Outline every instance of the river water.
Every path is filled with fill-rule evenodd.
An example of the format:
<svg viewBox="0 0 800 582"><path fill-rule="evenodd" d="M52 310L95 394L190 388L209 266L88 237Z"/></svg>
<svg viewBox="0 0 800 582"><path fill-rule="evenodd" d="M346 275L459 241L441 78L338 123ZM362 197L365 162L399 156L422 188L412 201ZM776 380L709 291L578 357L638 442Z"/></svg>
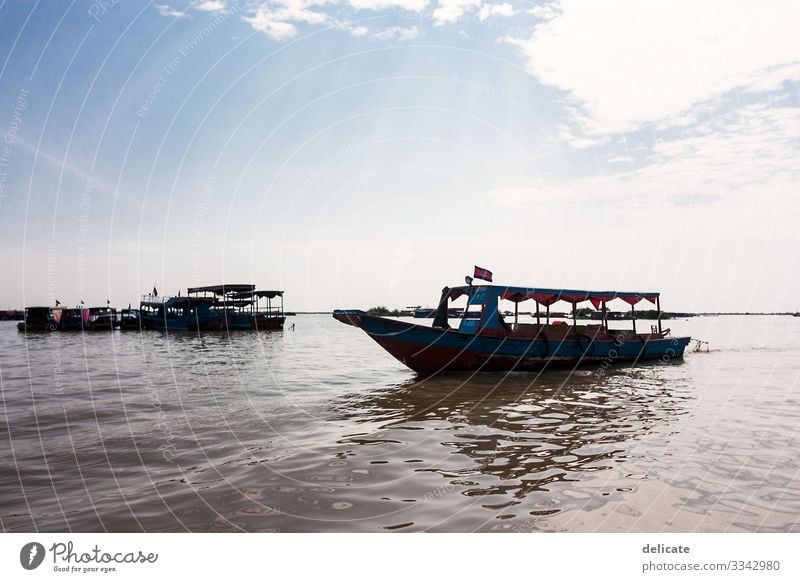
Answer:
<svg viewBox="0 0 800 582"><path fill-rule="evenodd" d="M380 531L753 532L800 532L800 318L781 316L733 316L699 317L668 322L675 332L710 341L709 353L687 352L683 362L512 374L461 374L422 379L385 353L362 332L323 315L290 317L295 331L206 335L120 332L21 334L12 322L0 322L0 528L4 531L304 531Z"/></svg>

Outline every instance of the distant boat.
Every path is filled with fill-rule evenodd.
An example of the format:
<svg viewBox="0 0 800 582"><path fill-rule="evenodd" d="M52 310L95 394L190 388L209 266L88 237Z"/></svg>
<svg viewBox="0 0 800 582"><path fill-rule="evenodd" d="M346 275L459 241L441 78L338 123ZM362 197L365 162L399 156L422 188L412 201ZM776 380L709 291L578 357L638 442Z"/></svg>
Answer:
<svg viewBox="0 0 800 582"><path fill-rule="evenodd" d="M582 364L608 365L616 362L681 358L690 337L671 337L670 330L662 329L660 315L660 294L651 292L590 291L484 285L474 286L444 287L432 327L367 314L361 310L335 310L332 316L343 323L362 328L369 336L393 356L417 373L432 373L450 371L495 371L534 370L549 366L574 366ZM576 303L590 301L599 311L606 312L606 302L616 299L623 300L631 306L632 329L610 329L606 318L596 325L578 325L574 316L571 325L563 321L550 323L550 306L558 301L572 303L572 313L576 314ZM658 312L657 324L644 333L637 332L634 305L644 299L655 304ZM451 329L448 323L448 301L467 296L467 316L461 319L457 329ZM536 301L536 315L541 314L540 305L545 305L545 323L539 315L534 323L518 323L518 304L527 300ZM513 323L506 322L498 308L501 299L515 303L515 315Z"/></svg>
<svg viewBox="0 0 800 582"><path fill-rule="evenodd" d="M283 309L283 298L284 292L280 290L256 290L254 284L244 285L221 285L193 288L188 290L189 294L210 293L219 297L219 302L211 308L221 314L222 329L233 330L256 330L265 331L282 329L285 322L286 315ZM279 299L278 305L272 306L273 299Z"/></svg>
<svg viewBox="0 0 800 582"><path fill-rule="evenodd" d="M142 329L142 324L140 316L140 309L132 309L122 309L117 320L117 326L122 330L138 330Z"/></svg>
<svg viewBox="0 0 800 582"><path fill-rule="evenodd" d="M24 321L24 312L19 310L11 309L4 311L0 311L0 320L9 320Z"/></svg>
<svg viewBox="0 0 800 582"><path fill-rule="evenodd" d="M89 315L86 329L93 331L108 331L113 330L116 326L116 322L117 316L115 308L107 307L93 307L89 308Z"/></svg>
<svg viewBox="0 0 800 582"><path fill-rule="evenodd" d="M155 295L143 295L140 305L139 315L143 328L173 331L268 330L278 330L283 328L285 317L283 310L283 291L275 290L256 290L254 284L221 284L216 285L188 288L186 297L159 297ZM279 305L273 306L272 301L279 297Z"/></svg>
<svg viewBox="0 0 800 582"><path fill-rule="evenodd" d="M88 308L76 307L78 308L55 308L53 311L55 320L58 322L58 329L62 331L84 331L84 322L88 322L89 314Z"/></svg>
<svg viewBox="0 0 800 582"><path fill-rule="evenodd" d="M167 331L199 331L220 330L222 325L221 314L210 309L217 303L217 298L185 297L176 296L160 297L156 295L146 295L141 298L139 312L143 329Z"/></svg>
<svg viewBox="0 0 800 582"><path fill-rule="evenodd" d="M52 309L53 317L58 325L58 329L62 331L108 331L113 330L116 325L116 309L107 306L102 307L87 307L64 308L57 307Z"/></svg>
<svg viewBox="0 0 800 582"><path fill-rule="evenodd" d="M23 320L17 324L18 330L24 332L54 331L58 329L58 324L53 318L51 307L28 307L24 309Z"/></svg>
<svg viewBox="0 0 800 582"><path fill-rule="evenodd" d="M436 308L425 307L427 308L417 308L413 310L413 318L433 318L436 312Z"/></svg>

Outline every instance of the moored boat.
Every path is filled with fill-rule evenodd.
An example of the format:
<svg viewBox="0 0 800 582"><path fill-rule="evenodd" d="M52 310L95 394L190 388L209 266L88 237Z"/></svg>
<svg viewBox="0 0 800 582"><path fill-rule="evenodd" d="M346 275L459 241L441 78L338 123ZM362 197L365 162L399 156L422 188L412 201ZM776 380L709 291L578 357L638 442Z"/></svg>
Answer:
<svg viewBox="0 0 800 582"><path fill-rule="evenodd" d="M89 308L89 312L86 330L95 331L105 331L112 330L116 327L117 319L117 314L115 309L107 306L105 307L93 307Z"/></svg>
<svg viewBox="0 0 800 582"><path fill-rule="evenodd" d="M89 308L77 307L75 308L66 308L54 309L54 314L55 318L58 323L58 329L62 331L82 331L88 327L89 315Z"/></svg>
<svg viewBox="0 0 800 582"><path fill-rule="evenodd" d="M616 362L681 358L690 337L672 337L670 329L662 329L660 294L651 292L592 291L499 286L495 285L444 287L431 327L368 314L361 310L335 310L332 316L342 322L362 329L389 353L414 371L421 373L433 373L449 371L489 371L536 370L548 366L573 366L591 364L607 366ZM601 313L607 313L606 303L618 299L631 305L632 329L611 329L605 317L596 325L577 325L577 303L588 301ZM658 315L656 324L643 334L636 329L635 305L644 299L656 305ZM466 314L460 321L457 330L448 325L448 302L463 296L467 297ZM564 321L550 322L550 305L563 300L572 305L572 326ZM536 302L535 323L519 323L519 303L528 300ZM506 322L500 309L500 300L509 301L514 304L514 322ZM540 308L543 304L545 308L543 323Z"/></svg>
<svg viewBox="0 0 800 582"><path fill-rule="evenodd" d="M221 328L229 331L238 330L281 330L285 322L285 314L283 308L283 298L284 292L279 290L256 290L256 286L252 284L221 284L208 286L189 288L188 293L190 297L202 297L217 300L210 309L219 315ZM278 305L273 306L272 301L278 297L280 301Z"/></svg>
<svg viewBox="0 0 800 582"><path fill-rule="evenodd" d="M142 328L166 331L211 331L221 329L222 321L219 313L211 309L217 302L217 297L203 297L197 296L189 297L173 296L161 297L156 294L148 294L141 298L139 311Z"/></svg>
<svg viewBox="0 0 800 582"><path fill-rule="evenodd" d="M225 325L228 330L255 330L262 331L279 330L283 328L285 321L285 314L283 310L283 291L275 290L257 290L256 289L231 292L225 296ZM273 306L272 299L280 298L279 305Z"/></svg>
<svg viewBox="0 0 800 582"><path fill-rule="evenodd" d="M185 297L160 297L154 293L142 297L138 316L143 328L176 331L262 330L278 330L283 328L285 317L283 310L283 291L273 290L257 290L253 284L223 284L189 288ZM278 305L273 306L272 301L277 298L281 299Z"/></svg>
<svg viewBox="0 0 800 582"><path fill-rule="evenodd" d="M53 331L58 330L58 324L53 318L51 307L28 307L24 309L23 320L17 323L18 330L24 332Z"/></svg>
<svg viewBox="0 0 800 582"><path fill-rule="evenodd" d="M119 316L116 322L117 326L122 330L138 330L142 329L142 323L140 317L140 309L133 309L129 308L120 310Z"/></svg>

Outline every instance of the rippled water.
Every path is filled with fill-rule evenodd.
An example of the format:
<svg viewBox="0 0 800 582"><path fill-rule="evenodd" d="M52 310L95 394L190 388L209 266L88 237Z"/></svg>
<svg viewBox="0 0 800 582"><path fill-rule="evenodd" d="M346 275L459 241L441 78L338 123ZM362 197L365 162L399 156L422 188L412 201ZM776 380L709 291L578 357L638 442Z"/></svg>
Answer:
<svg viewBox="0 0 800 582"><path fill-rule="evenodd" d="M670 322L673 330L711 341L710 353L688 353L683 363L535 373L456 375L419 379L360 332L327 316L297 316L295 331L254 334L167 335L157 332L20 334L12 322L0 322L0 529L7 531L766 531L800 531L800 318L772 316L706 317Z"/></svg>

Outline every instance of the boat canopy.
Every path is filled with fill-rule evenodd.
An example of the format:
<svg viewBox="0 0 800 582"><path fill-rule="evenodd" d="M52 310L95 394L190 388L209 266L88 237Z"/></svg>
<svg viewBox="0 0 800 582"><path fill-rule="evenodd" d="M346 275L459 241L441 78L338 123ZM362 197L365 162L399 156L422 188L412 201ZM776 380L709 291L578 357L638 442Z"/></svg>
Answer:
<svg viewBox="0 0 800 582"><path fill-rule="evenodd" d="M543 305L548 306L558 301L563 301L575 303L589 300L596 309L600 309L602 303L615 299L621 299L629 304L634 305L645 299L652 303L656 304L660 294L656 292L591 291L585 290L517 287L486 286L481 285L472 287L468 286L453 287L448 294L451 300L472 293L472 290L484 287L493 287L499 290L499 297L517 303L527 300L532 299Z"/></svg>
<svg viewBox="0 0 800 582"><path fill-rule="evenodd" d="M200 293L212 293L216 295L224 295L229 293L248 292L254 291L256 287L254 284L222 284L220 285L213 285L200 287L188 288L187 290L189 294Z"/></svg>
<svg viewBox="0 0 800 582"><path fill-rule="evenodd" d="M238 291L230 294L231 297L237 299L243 299L256 297L259 298L265 298L272 299L278 296L283 296L284 291L276 290L248 290L244 291Z"/></svg>

